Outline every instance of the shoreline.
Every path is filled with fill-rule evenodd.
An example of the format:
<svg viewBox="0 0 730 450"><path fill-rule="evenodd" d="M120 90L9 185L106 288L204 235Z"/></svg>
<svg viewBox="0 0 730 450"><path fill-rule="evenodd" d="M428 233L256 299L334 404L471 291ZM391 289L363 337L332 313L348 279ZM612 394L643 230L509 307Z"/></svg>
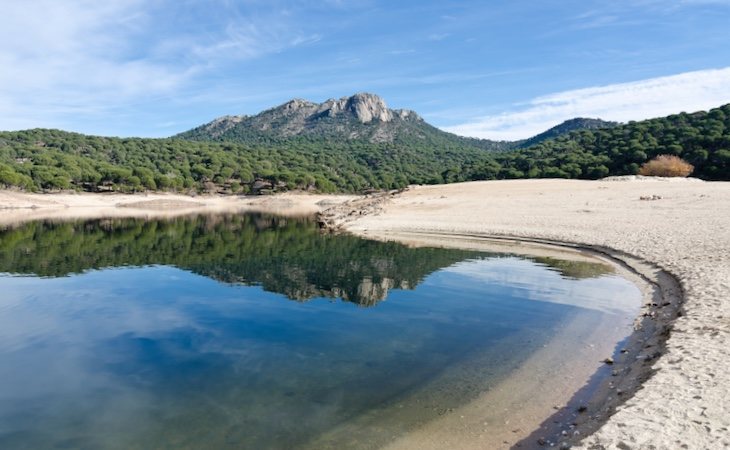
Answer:
<svg viewBox="0 0 730 450"><path fill-rule="evenodd" d="M338 204L355 199L353 195L331 195L300 193L290 193L271 196L224 196L214 195L187 196L182 194L164 193L110 194L68 192L48 194L38 194L4 190L0 190L0 225L10 225L35 220L55 219L64 220L110 217L159 218L198 214L257 212L289 216L310 216Z"/></svg>
<svg viewBox="0 0 730 450"><path fill-rule="evenodd" d="M606 262L617 269L617 274L638 286L642 294L639 315L633 319L633 331L622 337L602 331L606 335L611 335L616 345L606 345L560 364L575 364L568 369L571 374L571 383L563 386L560 396L547 397L538 388L526 395L522 391L533 380L518 382L508 379L496 388L520 394L526 409L534 408L539 402L543 407L541 416L520 411L521 416L507 416L507 423L528 426L528 430L502 430L498 439L476 442L443 443L443 431L426 431L425 434L438 434L441 439L436 446L425 437L415 445L406 435L398 445L385 446L390 449L411 449L438 448L443 445L457 445L461 448L495 448L538 449L546 447L573 448L583 439L598 430L616 410L642 388L642 384L653 375L652 362L663 353L671 325L681 312L683 295L679 282L670 274L639 258L618 254L610 249L548 240L509 236L477 235L462 235L450 233L400 232L377 237L416 246L442 246L525 255L552 255L566 258L570 253L587 254L589 258ZM560 356L549 348L533 356L513 373L517 378L534 377L536 367L549 366L558 371L555 361ZM495 400L488 394L479 401L493 406ZM431 424L427 428L441 429L454 426L443 424ZM601 358L612 357L612 364L604 364ZM548 377L539 381L556 383L557 379ZM536 422L537 417L544 417L543 422ZM544 406L557 404L550 410ZM556 341L548 345L556 346Z"/></svg>
<svg viewBox="0 0 730 450"><path fill-rule="evenodd" d="M365 237L402 240L402 234L470 235L493 236L505 239L525 239L605 250L620 257L647 262L647 269L659 277L674 276L686 297L681 312L674 322L664 350L648 364L653 375L609 417L600 420L598 429L570 448L603 449L648 448L724 448L730 446L730 418L726 413L730 408L730 383L722 378L730 369L730 305L726 300L730 294L730 229L725 225L730 213L730 183L683 180L601 181L559 180L506 180L417 187L379 202L377 214L350 217L340 212L347 204L323 214L323 221L333 227ZM534 433L524 444L538 436Z"/></svg>
<svg viewBox="0 0 730 450"><path fill-rule="evenodd" d="M721 448L730 446L730 416L730 385L724 375L730 371L730 284L730 230L725 224L730 214L730 183L628 181L510 180L413 187L406 191L367 196L314 196L307 194L286 194L256 198L187 197L171 194L127 195L130 204L151 197L177 198L202 205L148 203L124 208L104 194L105 200L88 201L89 194L27 194L0 190L0 225L44 218L88 218L111 213L116 216L151 217L211 212L255 211L290 214L319 214L324 225L368 238L392 239L407 243L414 233L441 242L448 236L490 236L509 241L521 239L604 250L618 257L645 261L648 274L674 277L686 298L661 354L644 361L653 375L638 387L638 392L624 400L612 415L591 421L597 429L570 448ZM567 421L552 410L538 419L532 434L525 437L517 448L528 448L550 432L540 427ZM63 196L88 198L82 202L56 201ZM14 209L6 208L8 200L27 202ZM437 429L428 428L420 432L436 437ZM32 208L25 195L40 203ZM641 197L652 197L652 201L642 201Z"/></svg>

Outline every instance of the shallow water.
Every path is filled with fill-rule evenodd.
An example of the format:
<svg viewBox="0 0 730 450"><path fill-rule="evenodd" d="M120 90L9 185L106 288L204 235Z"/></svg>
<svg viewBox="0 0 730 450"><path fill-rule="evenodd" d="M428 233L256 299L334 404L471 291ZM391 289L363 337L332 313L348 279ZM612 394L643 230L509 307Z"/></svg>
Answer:
<svg viewBox="0 0 730 450"><path fill-rule="evenodd" d="M416 248L319 233L313 222L258 215L202 216L160 221L113 219L58 223L34 222L0 232L0 449L87 448L374 448L465 403L501 381L570 321L624 321L635 314L639 289L602 264L488 254L457 250ZM349 423L368 424L357 436L332 433Z"/></svg>

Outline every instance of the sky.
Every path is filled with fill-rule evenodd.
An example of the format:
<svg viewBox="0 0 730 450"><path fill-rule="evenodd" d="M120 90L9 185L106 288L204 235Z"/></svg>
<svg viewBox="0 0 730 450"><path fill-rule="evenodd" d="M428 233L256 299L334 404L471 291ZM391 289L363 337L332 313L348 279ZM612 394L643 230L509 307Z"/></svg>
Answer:
<svg viewBox="0 0 730 450"><path fill-rule="evenodd" d="M573 0L511 1L243 0L0 0L3 22L0 32L0 130L55 128L98 135L160 137L174 135L223 115L254 114L297 97L319 102L367 91L381 96L390 107L412 109L434 126L459 134L499 140L527 138L572 117L596 117L623 122L711 108L730 102L730 0Z"/></svg>

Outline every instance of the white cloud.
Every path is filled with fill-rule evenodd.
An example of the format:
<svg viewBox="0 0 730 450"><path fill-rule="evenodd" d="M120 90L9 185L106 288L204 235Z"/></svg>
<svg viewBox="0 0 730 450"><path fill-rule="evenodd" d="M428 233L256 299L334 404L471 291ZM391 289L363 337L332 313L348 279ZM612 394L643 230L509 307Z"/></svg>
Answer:
<svg viewBox="0 0 730 450"><path fill-rule="evenodd" d="M235 6L221 5L220 10L191 23L170 14L176 8L179 16L184 16L183 9L191 6L175 2L134 0L64 0L10 0L3 3L0 38L0 130L40 127L67 128L71 125L94 119L109 121L144 110L146 104L177 99L206 73L215 72L219 65L253 58L292 46L311 44L320 39L319 35L298 36L299 31L277 12L246 16ZM192 9L184 11L189 15L195 14Z"/></svg>
<svg viewBox="0 0 730 450"><path fill-rule="evenodd" d="M632 82L560 92L536 98L510 112L476 118L466 123L443 128L447 131L462 135L499 140L515 140L530 137L573 117L590 117L623 122L663 116L684 111L706 110L730 102L730 67L726 68L696 71Z"/></svg>
<svg viewBox="0 0 730 450"><path fill-rule="evenodd" d="M129 56L131 49L127 37L136 33L145 20L144 2L135 0L114 0L101 2L81 0L60 2L43 0L14 1L3 5L3 25L0 29L0 110L0 129L13 129L38 126L60 126L67 115L92 115L129 100L168 92L182 82L188 74L173 67Z"/></svg>

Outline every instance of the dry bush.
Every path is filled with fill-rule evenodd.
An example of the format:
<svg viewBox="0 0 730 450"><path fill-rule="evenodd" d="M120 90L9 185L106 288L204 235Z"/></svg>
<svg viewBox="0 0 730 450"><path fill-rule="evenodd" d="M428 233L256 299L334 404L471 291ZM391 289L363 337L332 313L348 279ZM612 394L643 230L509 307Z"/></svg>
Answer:
<svg viewBox="0 0 730 450"><path fill-rule="evenodd" d="M660 155L643 164L639 171L639 175L647 176L670 177L688 177L693 171L695 167L677 156L671 155Z"/></svg>

